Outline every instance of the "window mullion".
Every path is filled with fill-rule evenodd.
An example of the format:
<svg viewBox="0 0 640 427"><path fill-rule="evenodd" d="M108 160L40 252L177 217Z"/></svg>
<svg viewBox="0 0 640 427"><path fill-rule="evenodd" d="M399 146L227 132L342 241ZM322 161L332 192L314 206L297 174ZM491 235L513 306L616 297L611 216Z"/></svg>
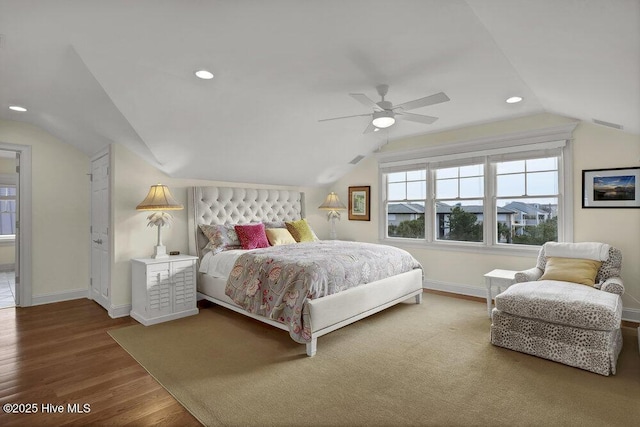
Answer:
<svg viewBox="0 0 640 427"><path fill-rule="evenodd" d="M484 182L484 207L485 211L484 230L484 243L489 246L494 246L496 243L497 229L497 216L495 192L496 182L497 179L496 174L497 169L495 165L489 161L488 157L486 157L484 171L485 171Z"/></svg>
<svg viewBox="0 0 640 427"><path fill-rule="evenodd" d="M436 185L435 176L435 172L431 166L427 164L426 171L426 177L427 181L425 207L425 239L428 243L432 243L434 240L436 226L435 221L436 216L435 213L436 208L435 205L435 191Z"/></svg>

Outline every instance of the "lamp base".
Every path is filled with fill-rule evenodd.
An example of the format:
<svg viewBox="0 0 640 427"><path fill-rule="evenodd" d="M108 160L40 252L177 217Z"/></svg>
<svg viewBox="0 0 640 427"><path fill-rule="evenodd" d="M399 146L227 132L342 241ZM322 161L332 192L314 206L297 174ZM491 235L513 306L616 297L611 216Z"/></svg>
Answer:
<svg viewBox="0 0 640 427"><path fill-rule="evenodd" d="M151 257L153 259L157 259L168 258L169 256L166 251L166 247L161 245L157 245L159 246L154 246L154 252Z"/></svg>
<svg viewBox="0 0 640 427"><path fill-rule="evenodd" d="M330 240L337 240L337 232L335 226L335 222L336 216L334 215L329 218L330 224L330 231L329 236Z"/></svg>

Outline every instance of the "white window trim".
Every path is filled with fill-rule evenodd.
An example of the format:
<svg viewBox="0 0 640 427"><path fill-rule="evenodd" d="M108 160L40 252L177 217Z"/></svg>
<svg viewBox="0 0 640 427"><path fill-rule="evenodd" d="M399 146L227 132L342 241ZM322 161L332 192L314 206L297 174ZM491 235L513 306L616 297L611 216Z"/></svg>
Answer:
<svg viewBox="0 0 640 427"><path fill-rule="evenodd" d="M450 143L410 150L388 151L376 153L378 161L380 197L379 210L379 239L382 243L400 246L469 252L502 254L508 251L510 255L523 256L531 256L538 253L539 247L535 246L494 243L493 234L494 224L484 228L484 242L452 242L434 241L431 235L433 226L427 226L425 239L391 238L386 236L386 185L385 174L427 164L428 180L427 203L430 207L433 203L434 179L429 164L467 159L473 157L484 157L521 152L561 148L558 169L560 186L559 187L558 204L561 208L558 220L558 240L564 242L573 242L573 189L572 134L578 122L549 128L507 134L499 136ZM490 196L495 201L494 167L492 162L486 162L492 169L485 169L485 194ZM495 207L490 203L485 212L488 218L494 218ZM434 221L429 209L425 209L425 219L430 224Z"/></svg>

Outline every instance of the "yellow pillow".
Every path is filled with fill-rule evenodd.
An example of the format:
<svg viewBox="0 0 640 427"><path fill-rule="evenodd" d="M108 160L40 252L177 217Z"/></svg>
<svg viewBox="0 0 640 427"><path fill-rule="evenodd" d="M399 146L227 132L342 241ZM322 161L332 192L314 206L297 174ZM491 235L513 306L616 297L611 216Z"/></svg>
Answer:
<svg viewBox="0 0 640 427"><path fill-rule="evenodd" d="M270 244L273 246L279 245L294 244L296 243L296 241L291 234L286 228L272 228L270 229L266 229L266 235Z"/></svg>
<svg viewBox="0 0 640 427"><path fill-rule="evenodd" d="M305 219L294 221L289 221L285 222L286 226L288 230L295 240L297 242L302 242L315 241L314 236L312 231L309 225Z"/></svg>
<svg viewBox="0 0 640 427"><path fill-rule="evenodd" d="M584 259L556 257L548 257L544 273L539 280L552 280L565 281L592 286L594 285L596 276L601 265L600 261Z"/></svg>

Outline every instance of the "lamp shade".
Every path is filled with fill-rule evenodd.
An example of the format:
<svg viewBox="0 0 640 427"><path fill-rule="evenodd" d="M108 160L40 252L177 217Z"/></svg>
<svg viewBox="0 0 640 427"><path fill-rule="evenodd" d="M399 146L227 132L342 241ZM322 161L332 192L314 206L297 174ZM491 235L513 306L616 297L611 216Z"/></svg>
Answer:
<svg viewBox="0 0 640 427"><path fill-rule="evenodd" d="M166 185L156 184L158 185L152 185L146 197L136 208L136 210L151 210L155 211L178 210L185 208L174 199Z"/></svg>
<svg viewBox="0 0 640 427"><path fill-rule="evenodd" d="M332 191L326 198L324 202L318 209L325 210L335 211L340 210L345 210L346 206L340 201L337 195Z"/></svg>

